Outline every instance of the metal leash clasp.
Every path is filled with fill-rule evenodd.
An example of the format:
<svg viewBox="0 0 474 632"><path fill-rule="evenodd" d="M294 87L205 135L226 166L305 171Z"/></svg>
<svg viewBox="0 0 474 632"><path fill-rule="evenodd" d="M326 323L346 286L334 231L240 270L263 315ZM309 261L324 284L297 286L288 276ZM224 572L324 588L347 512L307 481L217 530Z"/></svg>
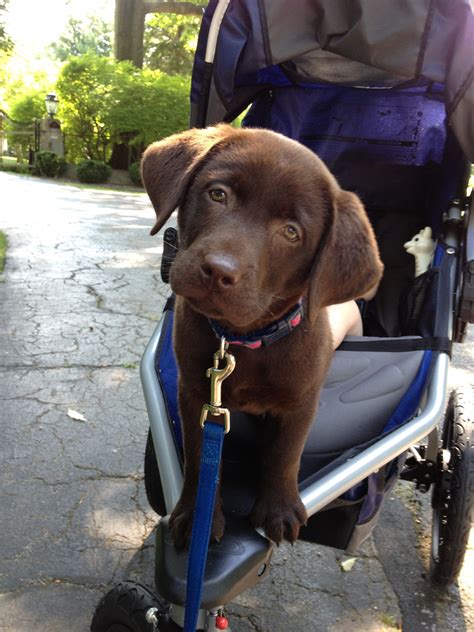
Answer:
<svg viewBox="0 0 474 632"><path fill-rule="evenodd" d="M206 370L206 375L211 381L211 395L209 404L203 404L200 419L200 424L203 428L209 413L211 416L224 416L224 423L225 435L230 431L230 411L226 408L222 407L222 382L233 372L236 363L235 358L232 353L227 352L228 344L222 336L219 350L214 353L213 360L213 367ZM219 368L219 365L222 360L226 360L223 368Z"/></svg>

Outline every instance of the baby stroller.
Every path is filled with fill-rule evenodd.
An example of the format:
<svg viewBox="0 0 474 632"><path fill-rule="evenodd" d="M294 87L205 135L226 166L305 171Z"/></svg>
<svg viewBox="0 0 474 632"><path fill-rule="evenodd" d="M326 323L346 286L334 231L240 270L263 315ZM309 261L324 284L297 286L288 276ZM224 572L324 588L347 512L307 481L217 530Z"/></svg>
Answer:
<svg viewBox="0 0 474 632"><path fill-rule="evenodd" d="M421 0L379 2L375 13L371 2L334 3L327 0L288 3L283 0L212 0L204 14L194 66L191 96L191 126L201 127L220 121L232 121L247 109L242 125L269 128L293 138L318 153L344 188L360 195L376 233L386 271L375 299L361 306L365 336L347 338L335 353L301 462L299 481L301 498L310 518L300 538L353 553L374 529L385 496L398 477L413 482L419 490L432 493L433 518L431 572L434 581L445 586L454 581L462 565L470 524L474 485L473 430L462 393L454 392L447 397L447 379L452 343L464 341L467 324L474 322L474 218L472 197L466 195L470 164L474 159L474 72L472 55L474 21L468 0L440 3ZM245 521L254 500L262 420L243 414L232 414L232 430L224 442L223 489L227 526L223 542L210 545L198 623L198 630L226 629L223 606L267 574L273 545ZM142 358L141 375L150 422L145 458L145 485L150 506L160 515L168 516L178 499L182 483L182 441L177 400L177 373L172 346L173 301L171 297ZM157 527L155 585L166 607L145 587L127 581L113 589L99 604L92 625L93 632L122 630L183 630L187 554L172 547L167 517ZM425 271L415 269L415 260L402 246L427 226L434 237ZM173 227L165 229L162 277L167 281L178 239ZM441 432L437 429L445 411Z"/></svg>

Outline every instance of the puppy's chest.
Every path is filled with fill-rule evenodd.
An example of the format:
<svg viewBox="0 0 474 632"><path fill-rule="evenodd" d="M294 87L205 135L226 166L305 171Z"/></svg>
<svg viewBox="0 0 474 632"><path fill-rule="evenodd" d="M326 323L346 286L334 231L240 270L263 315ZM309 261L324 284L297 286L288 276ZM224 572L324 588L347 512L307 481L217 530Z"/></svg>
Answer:
<svg viewBox="0 0 474 632"><path fill-rule="evenodd" d="M284 370L276 371L260 365L244 366L237 367L235 372L223 386L223 400L228 407L234 410L238 410L252 414L262 414L274 410L288 407L298 399L298 394L301 390L302 385L293 379L289 373Z"/></svg>

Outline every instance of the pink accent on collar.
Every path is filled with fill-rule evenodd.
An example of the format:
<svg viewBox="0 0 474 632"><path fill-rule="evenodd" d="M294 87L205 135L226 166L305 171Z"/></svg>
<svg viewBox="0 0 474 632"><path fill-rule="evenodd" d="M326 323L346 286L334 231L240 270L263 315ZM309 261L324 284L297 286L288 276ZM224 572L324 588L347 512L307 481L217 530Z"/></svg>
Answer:
<svg viewBox="0 0 474 632"><path fill-rule="evenodd" d="M239 341L229 341L227 342L231 345L237 345L244 346L251 349L256 349L262 346L262 341L260 340L252 343L248 343Z"/></svg>
<svg viewBox="0 0 474 632"><path fill-rule="evenodd" d="M298 314L295 318L290 321L291 326L294 327L295 327L301 323L302 318L301 314Z"/></svg>

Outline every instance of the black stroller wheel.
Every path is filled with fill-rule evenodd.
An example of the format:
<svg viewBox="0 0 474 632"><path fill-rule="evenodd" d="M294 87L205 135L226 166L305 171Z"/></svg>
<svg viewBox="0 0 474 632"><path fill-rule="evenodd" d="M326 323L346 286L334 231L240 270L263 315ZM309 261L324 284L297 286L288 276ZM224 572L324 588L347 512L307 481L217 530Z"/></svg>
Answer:
<svg viewBox="0 0 474 632"><path fill-rule="evenodd" d="M157 628L149 618L154 613L160 614L165 609L156 596L145 586L131 581L126 581L119 584L103 597L96 609L91 626L91 632L156 632Z"/></svg>
<svg viewBox="0 0 474 632"><path fill-rule="evenodd" d="M160 516L165 516L167 512L160 477L151 431L149 429L146 446L144 461L144 480L147 499L151 508Z"/></svg>
<svg viewBox="0 0 474 632"><path fill-rule="evenodd" d="M434 583L444 586L448 586L455 581L461 569L468 542L471 525L474 500L474 424L469 414L466 399L460 391L453 391L450 396L444 422L441 458L441 464L444 460L447 467L441 474L434 488L432 500L433 510L431 559L431 577Z"/></svg>

